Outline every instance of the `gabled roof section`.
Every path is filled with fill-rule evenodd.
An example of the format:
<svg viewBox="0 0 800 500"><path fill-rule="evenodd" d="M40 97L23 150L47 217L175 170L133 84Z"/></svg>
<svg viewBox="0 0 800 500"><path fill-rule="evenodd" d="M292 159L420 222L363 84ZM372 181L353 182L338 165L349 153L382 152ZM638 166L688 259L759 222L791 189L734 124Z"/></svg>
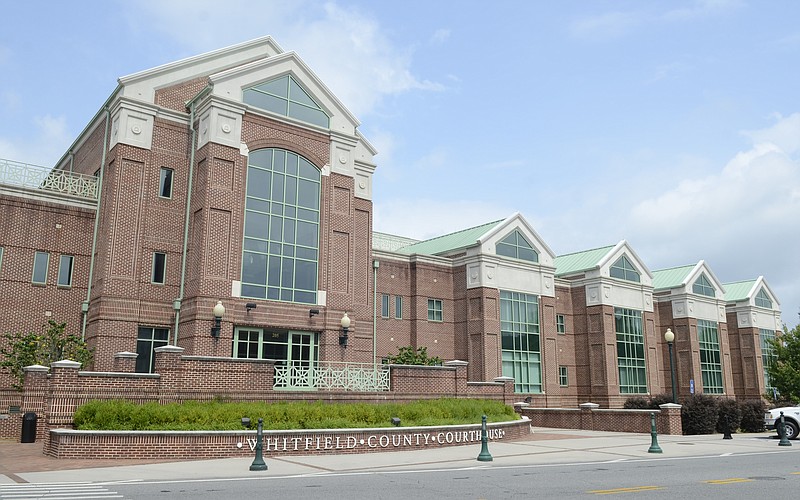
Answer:
<svg viewBox="0 0 800 500"><path fill-rule="evenodd" d="M653 284L654 290L669 289L687 285L689 277L694 269L697 268L698 264L692 264L694 265L689 265L653 271Z"/></svg>
<svg viewBox="0 0 800 500"><path fill-rule="evenodd" d="M756 296L763 288L773 303L773 310L780 310L780 303L775 294L762 275L759 277L753 280L747 280L724 285L726 292L725 297L726 303L747 301L753 303Z"/></svg>
<svg viewBox="0 0 800 500"><path fill-rule="evenodd" d="M727 283L724 285L726 290L725 297L726 302L740 302L748 299L755 294L756 284L758 280L754 279L755 280L749 280L731 283Z"/></svg>
<svg viewBox="0 0 800 500"><path fill-rule="evenodd" d="M611 252L615 247L614 245L558 256L555 258L556 272L556 276L561 276L574 274L598 268L603 258Z"/></svg>
<svg viewBox="0 0 800 500"><path fill-rule="evenodd" d="M119 78L119 82L123 89L123 95L135 99L153 102L156 89L219 72L284 53L284 51L270 36L266 36L242 43L166 64Z"/></svg>
<svg viewBox="0 0 800 500"><path fill-rule="evenodd" d="M533 245L534 250L541 254L542 253L547 254L547 259L542 259L542 255L539 256L539 262L550 266L555 257L555 254L531 225L519 212L516 212L495 226L479 238L482 245L496 236L504 237L511 233L515 227L523 229L522 233L528 233L535 240L527 242Z"/></svg>
<svg viewBox="0 0 800 500"><path fill-rule="evenodd" d="M209 79L214 88L214 94L242 101L242 87L256 85L286 74L292 75L331 118L331 129L352 135L360 124L358 120L304 62L295 52L289 51L267 58L263 58L210 75ZM343 117L347 123L344 128L341 122L337 128L336 124L336 116Z"/></svg>
<svg viewBox="0 0 800 500"><path fill-rule="evenodd" d="M456 250L469 247L478 244L482 237L504 221L499 220L434 238L427 240L398 249L398 253L409 254L440 255L450 253Z"/></svg>

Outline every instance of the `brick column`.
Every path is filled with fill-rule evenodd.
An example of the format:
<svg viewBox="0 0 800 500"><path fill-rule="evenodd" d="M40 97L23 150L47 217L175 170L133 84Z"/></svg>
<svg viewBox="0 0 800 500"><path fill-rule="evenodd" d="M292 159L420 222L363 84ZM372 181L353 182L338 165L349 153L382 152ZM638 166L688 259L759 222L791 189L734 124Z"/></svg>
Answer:
<svg viewBox="0 0 800 500"><path fill-rule="evenodd" d="M51 364L51 371L49 389L49 399L46 410L46 420L47 430L55 428L71 428L74 422L74 414L77 407L77 395L79 391L78 373L82 363L69 360L61 360ZM49 448L50 443L49 432L46 433L44 447L45 453Z"/></svg>
<svg viewBox="0 0 800 500"><path fill-rule="evenodd" d="M34 412L37 416L37 427L36 438L39 439L47 435L46 428L46 407L49 381L48 380L48 368L41 365L32 365L23 368L24 372L24 381L22 399L22 403L20 409L20 427L22 423L21 417L27 412ZM17 435L17 439L21 439L21 427L20 431Z"/></svg>
<svg viewBox="0 0 800 500"><path fill-rule="evenodd" d="M503 383L503 400L505 404L513 404L515 399L514 384L515 380L513 377L503 376L498 377L494 377L493 381L499 383Z"/></svg>
<svg viewBox="0 0 800 500"><path fill-rule="evenodd" d="M466 394L467 390L467 367L469 363L465 361L455 360L444 362L444 366L449 367L455 367L456 369L455 373L454 396L457 397Z"/></svg>
<svg viewBox="0 0 800 500"><path fill-rule="evenodd" d="M594 426L593 417L594 417L593 410L599 408L599 404L588 402L579 404L580 410L580 429L585 430L594 430Z"/></svg>
<svg viewBox="0 0 800 500"><path fill-rule="evenodd" d="M136 361L138 357L138 353L128 352L118 352L114 356L114 371L121 373L135 373Z"/></svg>
<svg viewBox="0 0 800 500"><path fill-rule="evenodd" d="M680 435L682 434L682 425L681 410L682 406L678 404L669 403L660 405L661 412L657 416L657 431L659 434Z"/></svg>
<svg viewBox="0 0 800 500"><path fill-rule="evenodd" d="M159 347L154 349L154 371L160 375L159 384L159 400L162 404L176 401L176 396L183 390L182 363L182 355L185 348L170 345Z"/></svg>

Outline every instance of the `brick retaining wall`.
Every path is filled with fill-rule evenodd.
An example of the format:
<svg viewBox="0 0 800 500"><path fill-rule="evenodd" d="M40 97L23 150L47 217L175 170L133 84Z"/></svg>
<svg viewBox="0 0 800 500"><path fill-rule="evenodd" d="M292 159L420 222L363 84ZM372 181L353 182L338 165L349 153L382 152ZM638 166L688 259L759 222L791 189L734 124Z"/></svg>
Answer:
<svg viewBox="0 0 800 500"><path fill-rule="evenodd" d="M681 405L673 404L660 405L660 410L606 409L600 409L598 404L590 403L584 403L578 408L530 408L524 403L516 403L517 411L530 419L532 427L542 427L619 432L646 433L651 432L651 413L655 414L656 420L656 429L659 434L671 434L682 435L681 416Z"/></svg>
<svg viewBox="0 0 800 500"><path fill-rule="evenodd" d="M127 431L80 431L65 429L53 429L43 453L56 458L90 459L99 458L161 459L172 458L177 460L248 457L253 457L256 431L197 432L193 431L143 432ZM394 427L374 429L350 429L290 431L264 431L263 453L265 458L281 456L336 454L350 454L425 449L465 445L481 446L481 424L426 427ZM487 433L490 441L511 441L524 438L531 433L530 421L525 418L518 421L488 424Z"/></svg>

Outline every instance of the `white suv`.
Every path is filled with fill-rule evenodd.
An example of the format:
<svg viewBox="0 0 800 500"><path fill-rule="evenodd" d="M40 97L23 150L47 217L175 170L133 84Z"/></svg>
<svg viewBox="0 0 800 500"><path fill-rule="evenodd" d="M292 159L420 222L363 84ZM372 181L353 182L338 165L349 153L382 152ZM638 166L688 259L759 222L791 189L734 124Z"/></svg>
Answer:
<svg viewBox="0 0 800 500"><path fill-rule="evenodd" d="M772 409L767 411L764 417L765 427L770 430L777 430L780 418L780 413L783 412L785 427L785 431L787 439L796 439L800 433L800 406L791 406Z"/></svg>

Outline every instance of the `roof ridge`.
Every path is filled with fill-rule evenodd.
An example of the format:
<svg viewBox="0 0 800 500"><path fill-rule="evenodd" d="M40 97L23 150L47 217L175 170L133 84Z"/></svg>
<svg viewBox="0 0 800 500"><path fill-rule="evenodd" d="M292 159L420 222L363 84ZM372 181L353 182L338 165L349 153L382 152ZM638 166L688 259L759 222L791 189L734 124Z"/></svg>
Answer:
<svg viewBox="0 0 800 500"><path fill-rule="evenodd" d="M578 251L572 252L570 253L557 255L556 257L567 257L567 256L579 254L594 251L605 249L613 249L616 244L612 245L610 245L589 249Z"/></svg>
<svg viewBox="0 0 800 500"><path fill-rule="evenodd" d="M456 231L437 236L432 238L423 240L419 240L419 243L424 243L432 241L450 236L479 228L483 226L495 225L505 220L504 218L499 220L476 225L472 227L466 228Z"/></svg>

